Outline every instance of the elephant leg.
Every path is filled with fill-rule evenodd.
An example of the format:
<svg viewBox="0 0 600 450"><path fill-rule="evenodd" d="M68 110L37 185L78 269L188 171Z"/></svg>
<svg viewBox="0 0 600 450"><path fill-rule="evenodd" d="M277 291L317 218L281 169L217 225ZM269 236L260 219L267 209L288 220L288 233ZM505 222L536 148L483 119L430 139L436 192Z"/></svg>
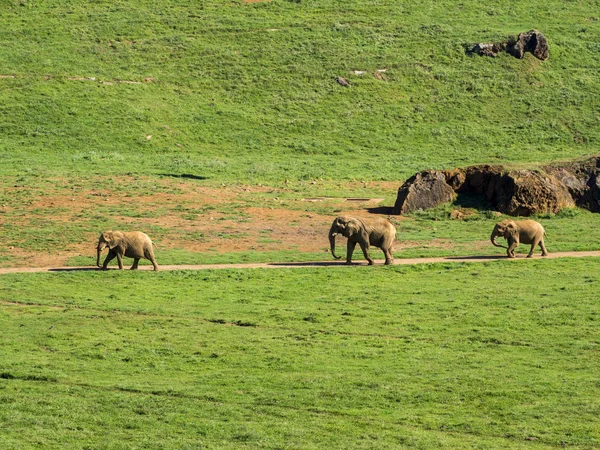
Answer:
<svg viewBox="0 0 600 450"><path fill-rule="evenodd" d="M365 258L368 262L368 265L373 265L374 263L369 254L369 244L366 242L360 242L360 245L363 252Z"/></svg>
<svg viewBox="0 0 600 450"><path fill-rule="evenodd" d="M120 270L123 270L122 255L120 253L116 253L118 264Z"/></svg>
<svg viewBox="0 0 600 450"><path fill-rule="evenodd" d="M391 250L391 247L387 248L382 248L383 251L385 256L385 264L388 265L393 264L394 260Z"/></svg>
<svg viewBox="0 0 600 450"><path fill-rule="evenodd" d="M156 261L152 250L150 248L150 250L145 252L145 255L146 259L150 260L152 264L154 269L152 270L157 271L158 271L158 265Z"/></svg>
<svg viewBox="0 0 600 450"><path fill-rule="evenodd" d="M109 250L108 254L105 259L103 263L102 270L107 270L108 263L112 260L117 256L116 252Z"/></svg>
<svg viewBox="0 0 600 450"><path fill-rule="evenodd" d="M347 249L346 264L351 264L351 260L355 247L357 243L355 241L351 241L350 238L347 242Z"/></svg>
<svg viewBox="0 0 600 450"><path fill-rule="evenodd" d="M542 252L542 256L547 256L548 254L547 250L545 246L543 238L540 241L539 245L540 245Z"/></svg>
<svg viewBox="0 0 600 450"><path fill-rule="evenodd" d="M536 246L539 244L542 250L542 256L547 256L547 252L544 245L542 236L539 238L535 238L532 242L530 251L528 255L528 257L532 257Z"/></svg>
<svg viewBox="0 0 600 450"><path fill-rule="evenodd" d="M140 258L134 258L134 262L131 268L129 269L133 270L137 270L138 268L138 266Z"/></svg>
<svg viewBox="0 0 600 450"><path fill-rule="evenodd" d="M507 254L509 258L515 258L514 249L518 246L518 242L511 242L507 250Z"/></svg>

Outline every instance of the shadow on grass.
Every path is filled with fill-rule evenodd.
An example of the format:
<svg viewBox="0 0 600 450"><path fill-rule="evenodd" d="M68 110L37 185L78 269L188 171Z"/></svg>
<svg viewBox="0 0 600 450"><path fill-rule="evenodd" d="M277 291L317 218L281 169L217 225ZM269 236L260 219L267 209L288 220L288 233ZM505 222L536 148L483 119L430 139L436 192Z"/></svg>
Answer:
<svg viewBox="0 0 600 450"><path fill-rule="evenodd" d="M378 206L380 207L367 208L366 211L371 214L390 215L395 215L394 212L394 207L386 206Z"/></svg>
<svg viewBox="0 0 600 450"><path fill-rule="evenodd" d="M451 256L445 257L445 259L450 260L492 260L507 259L509 258L505 255L486 255L482 256Z"/></svg>
<svg viewBox="0 0 600 450"><path fill-rule="evenodd" d="M204 180L209 179L206 177L197 175L189 174L170 174L164 173L160 175L167 177L180 178L182 178L196 180Z"/></svg>
<svg viewBox="0 0 600 450"><path fill-rule="evenodd" d="M89 271L100 271L103 269L96 267L62 267L60 268L51 268L47 270L50 272L70 272Z"/></svg>
<svg viewBox="0 0 600 450"><path fill-rule="evenodd" d="M459 193L454 202L455 207L472 208L477 210L480 212L490 211L491 212L496 210L493 206L487 199L484 194L463 193Z"/></svg>
<svg viewBox="0 0 600 450"><path fill-rule="evenodd" d="M279 266L286 267L284 266L301 267L316 267L339 266L346 266L345 262L339 261L332 261L330 262L294 262L268 263L269 266ZM366 265L366 263L360 263L353 263L350 265Z"/></svg>
<svg viewBox="0 0 600 450"><path fill-rule="evenodd" d="M483 194L459 193L452 204L455 208L469 208L474 209L481 213L492 213L495 209ZM379 207L366 208L366 211L371 214L388 215L396 215L393 206L377 206ZM428 209L434 209L434 207Z"/></svg>

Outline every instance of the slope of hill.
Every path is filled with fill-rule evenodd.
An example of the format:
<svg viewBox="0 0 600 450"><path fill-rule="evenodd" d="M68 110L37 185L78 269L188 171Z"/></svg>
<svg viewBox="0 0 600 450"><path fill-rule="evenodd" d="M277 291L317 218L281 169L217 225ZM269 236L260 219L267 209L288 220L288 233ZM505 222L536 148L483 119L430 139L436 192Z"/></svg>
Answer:
<svg viewBox="0 0 600 450"><path fill-rule="evenodd" d="M214 0L199 2L102 1L88 2L5 0L0 15L0 142L1 174L14 175L27 171L66 175L93 173L193 174L216 183L236 180L273 183L288 179L343 179L398 180L424 168L444 168L484 162L533 162L578 156L597 152L600 96L599 55L600 16L593 1L514 2L500 5L469 1L428 1L411 4L389 0L226 2ZM504 53L497 58L467 56L465 47L474 43L495 41L536 27L548 37L551 58L543 63L529 55L520 61ZM345 88L334 81L341 75L351 83Z"/></svg>

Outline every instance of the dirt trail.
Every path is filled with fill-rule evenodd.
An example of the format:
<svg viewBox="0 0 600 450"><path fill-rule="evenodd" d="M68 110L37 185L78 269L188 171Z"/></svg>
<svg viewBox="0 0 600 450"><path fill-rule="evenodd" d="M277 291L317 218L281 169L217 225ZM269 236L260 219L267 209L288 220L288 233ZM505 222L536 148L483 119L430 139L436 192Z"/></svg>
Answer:
<svg viewBox="0 0 600 450"><path fill-rule="evenodd" d="M179 265L161 265L160 270L164 271L175 270L240 269L269 268L303 268L326 267L345 267L344 261L321 261L317 262L257 263L222 264ZM443 257L395 259L394 265L406 265L432 263L478 263L503 260L508 261L522 261L527 259L523 253L514 259L509 259L505 256L477 256L455 257ZM100 270L94 266L80 266L78 267L52 267L30 268L0 268L0 274L46 272L91 271ZM583 251L579 252L558 252L550 253L545 259L567 258L574 257L600 257L600 251ZM151 270L153 266L140 266L140 270ZM354 263L354 265L366 265L365 261ZM375 260L376 265L382 264L384 260ZM539 255L533 259L542 259ZM116 266L109 269L116 270Z"/></svg>

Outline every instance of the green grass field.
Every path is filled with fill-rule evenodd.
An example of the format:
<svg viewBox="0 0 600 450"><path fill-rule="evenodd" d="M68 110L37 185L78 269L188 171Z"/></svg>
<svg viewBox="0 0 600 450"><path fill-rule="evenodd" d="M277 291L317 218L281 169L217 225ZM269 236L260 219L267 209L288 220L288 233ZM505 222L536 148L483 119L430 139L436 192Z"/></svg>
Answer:
<svg viewBox="0 0 600 450"><path fill-rule="evenodd" d="M241 0L163 1L0 0L0 268L39 264L56 255L69 265L94 264L93 244L101 230L145 229L158 244L158 264L328 260L326 230L335 215L350 208L339 199L357 197L385 199L377 207L392 207L398 186L415 172L484 163L529 166L597 154L600 137L600 15L597 0L495 3L471 1L293 0L247 3ZM183 272L94 272L0 275L0 445L1 449L57 448L190 448L404 449L600 448L598 259L564 259L448 265ZM395 257L502 254L487 241L497 217L480 199L462 198L455 203L395 220L401 249ZM536 217L548 230L548 251L600 250L600 216L575 209ZM468 56L464 50L476 43L499 41L534 28L545 34L550 45L550 59ZM316 244L305 250L286 238L282 225ZM459 207L472 213L463 220L450 220L449 213ZM303 202L309 197L328 197L323 203ZM351 82L348 88L335 83L340 76Z"/></svg>
<svg viewBox="0 0 600 450"><path fill-rule="evenodd" d="M3 74L15 78L0 78L2 174L19 175L26 171L45 174L191 174L216 182L241 180L256 183L279 183L286 179L333 179L401 180L424 168L447 168L474 163L534 163L597 153L599 116L598 35L600 28L595 2L551 0L541 5L531 2L482 6L480 2L428 1L411 4L389 0L356 1L304 0L246 4L241 1L205 0L201 2L96 1L87 2L4 0L0 20L3 27L0 49ZM465 45L498 40L538 27L548 38L551 58L543 63L530 56L520 61L504 53L497 59L466 56ZM339 75L348 78L352 87L344 88L334 81ZM384 81L373 76L383 69Z"/></svg>
<svg viewBox="0 0 600 450"><path fill-rule="evenodd" d="M479 264L443 264L411 267L217 271L70 273L2 276L1 298L13 300L2 305L0 324L3 331L0 381L3 448L324 448L594 448L600 446L599 334L600 307L597 300L598 259L498 262Z"/></svg>

